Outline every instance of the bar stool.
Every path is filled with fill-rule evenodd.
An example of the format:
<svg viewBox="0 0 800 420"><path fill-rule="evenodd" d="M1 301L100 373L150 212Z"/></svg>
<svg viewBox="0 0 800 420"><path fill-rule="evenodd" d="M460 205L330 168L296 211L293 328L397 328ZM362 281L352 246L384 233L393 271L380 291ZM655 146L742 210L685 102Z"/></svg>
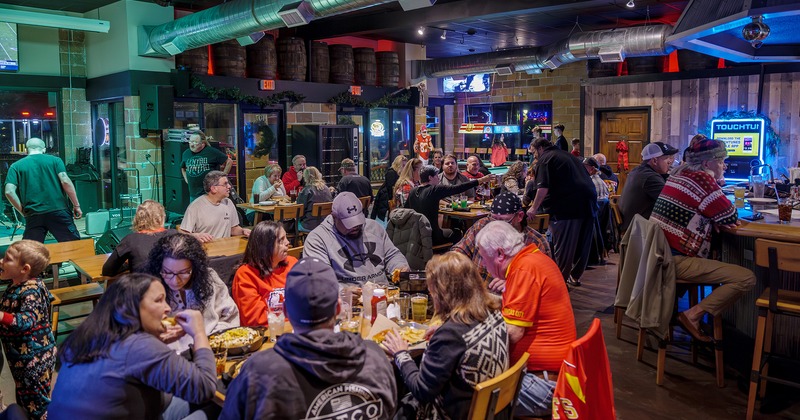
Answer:
<svg viewBox="0 0 800 420"><path fill-rule="evenodd" d="M781 282L780 271L796 273L800 272L800 244L788 243L762 239L756 239L755 244L756 266L769 269L768 286L756 301L758 309L758 318L747 408L746 417L749 420L753 418L757 391L760 399L765 396L766 386L767 381L800 388L800 382L790 381L770 376L768 372L770 359L778 358L771 354L772 335L775 315L782 315L800 317L800 291L780 290Z"/></svg>

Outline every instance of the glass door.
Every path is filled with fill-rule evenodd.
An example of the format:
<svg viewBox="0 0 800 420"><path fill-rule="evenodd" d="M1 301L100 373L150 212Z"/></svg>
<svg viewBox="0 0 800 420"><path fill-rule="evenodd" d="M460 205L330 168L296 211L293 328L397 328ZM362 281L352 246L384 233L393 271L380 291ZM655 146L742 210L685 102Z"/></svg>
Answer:
<svg viewBox="0 0 800 420"><path fill-rule="evenodd" d="M128 194L129 188L137 188L140 180L133 178L129 179L129 174L136 178L138 172L127 172L127 152L125 146L125 133L124 110L123 102L115 102L99 103L94 106L94 112L95 116L93 130L94 161L99 163L98 167L102 184L102 192L100 198L100 207L108 209L121 207L120 194Z"/></svg>
<svg viewBox="0 0 800 420"><path fill-rule="evenodd" d="M391 140L390 142L391 131L388 129L389 125L390 109L373 109L369 111L369 149L370 181L375 182L383 182L385 178L385 174L393 158L390 150Z"/></svg>
<svg viewBox="0 0 800 420"><path fill-rule="evenodd" d="M243 112L243 133L241 145L239 149L239 162L243 162L238 171L239 178L244 180L244 188L238 190L239 194L245 201L249 201L253 185L256 179L264 174L265 167L271 162L279 162L279 148L278 141L281 131L282 111L276 110L264 112ZM256 158L256 154L261 155Z"/></svg>

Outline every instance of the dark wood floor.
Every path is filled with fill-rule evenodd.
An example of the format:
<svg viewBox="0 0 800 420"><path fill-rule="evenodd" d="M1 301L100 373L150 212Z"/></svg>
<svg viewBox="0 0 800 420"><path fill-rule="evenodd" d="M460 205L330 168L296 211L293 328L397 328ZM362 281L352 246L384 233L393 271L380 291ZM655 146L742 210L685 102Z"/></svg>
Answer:
<svg viewBox="0 0 800 420"><path fill-rule="evenodd" d="M741 340L725 347L726 371L726 386L721 388L716 387L713 374L713 358L700 356L699 365L692 365L688 346L669 346L666 365L664 386L659 386L655 384L656 364L655 340L651 338L649 349L645 352L643 362L636 362L636 330L624 327L621 340L616 339L612 310L616 282L617 256L612 254L607 265L597 267L586 272L582 278L582 286L573 290L571 296L579 337L586 332L593 318L597 317L601 320L613 377L615 402L618 420L647 419L743 419L745 415L747 395L747 382L740 372L747 372L752 355L752 342ZM763 413L756 412L758 419L800 419L800 389L774 387L770 385ZM677 339L686 338L677 327L674 333Z"/></svg>

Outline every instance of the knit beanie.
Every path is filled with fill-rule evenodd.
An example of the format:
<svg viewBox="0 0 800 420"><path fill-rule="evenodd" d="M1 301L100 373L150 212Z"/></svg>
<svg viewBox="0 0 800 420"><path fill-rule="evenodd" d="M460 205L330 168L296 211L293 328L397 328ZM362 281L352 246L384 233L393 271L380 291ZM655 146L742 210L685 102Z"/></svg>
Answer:
<svg viewBox="0 0 800 420"><path fill-rule="evenodd" d="M696 136L692 141L686 151L686 161L690 164L700 164L705 161L717 158L723 158L727 157L727 152L725 144L721 141L698 136Z"/></svg>

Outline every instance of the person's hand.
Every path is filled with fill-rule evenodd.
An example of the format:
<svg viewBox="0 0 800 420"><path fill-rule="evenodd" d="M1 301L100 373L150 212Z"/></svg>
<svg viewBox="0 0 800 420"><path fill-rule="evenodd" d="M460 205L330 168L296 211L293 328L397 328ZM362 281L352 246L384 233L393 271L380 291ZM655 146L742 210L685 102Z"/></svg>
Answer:
<svg viewBox="0 0 800 420"><path fill-rule="evenodd" d="M251 233L251 229L242 228L242 236L249 238L249 237Z"/></svg>
<svg viewBox="0 0 800 420"><path fill-rule="evenodd" d="M198 335L205 337L205 327L202 313L196 310L188 309L175 314L176 320L183 331L187 334L194 338Z"/></svg>
<svg viewBox="0 0 800 420"><path fill-rule="evenodd" d="M382 343L386 350L387 354L393 356L399 352L408 350L408 343L394 330L387 333Z"/></svg>
<svg viewBox="0 0 800 420"><path fill-rule="evenodd" d="M275 189L277 189L283 184L282 181L283 180L278 179L273 183L273 187L274 185Z"/></svg>
<svg viewBox="0 0 800 420"><path fill-rule="evenodd" d="M491 174L480 178L481 179L478 179L479 184L485 184L489 182L496 177L494 176L496 175Z"/></svg>
<svg viewBox="0 0 800 420"><path fill-rule="evenodd" d="M526 213L528 218L532 219L537 215L537 211L536 210L532 205L527 211Z"/></svg>
<svg viewBox="0 0 800 420"><path fill-rule="evenodd" d="M79 219L81 218L83 213L82 212L80 206L74 206L73 209L73 215L74 219Z"/></svg>
<svg viewBox="0 0 800 420"><path fill-rule="evenodd" d="M193 233L192 235L196 237L201 243L206 243L210 242L214 240L213 236L207 233Z"/></svg>
<svg viewBox="0 0 800 420"><path fill-rule="evenodd" d="M432 325L430 325L427 330L426 330L423 338L425 341L429 341L430 339L434 334L440 325L436 324Z"/></svg>
<svg viewBox="0 0 800 420"><path fill-rule="evenodd" d="M505 280L498 278L493 278L488 285L488 289L492 292L500 294L504 293L505 290L506 280Z"/></svg>
<svg viewBox="0 0 800 420"><path fill-rule="evenodd" d="M179 325L174 325L176 326L171 326L167 328L165 332L164 332L159 335L159 339L166 344L169 344L178 340L186 334L183 328Z"/></svg>

